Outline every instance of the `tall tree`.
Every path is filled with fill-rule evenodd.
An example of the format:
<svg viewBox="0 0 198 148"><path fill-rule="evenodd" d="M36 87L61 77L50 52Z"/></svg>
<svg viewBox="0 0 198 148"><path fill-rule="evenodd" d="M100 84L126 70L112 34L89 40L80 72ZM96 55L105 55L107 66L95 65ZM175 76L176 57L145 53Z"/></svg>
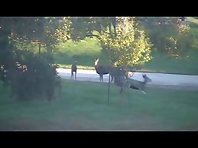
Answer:
<svg viewBox="0 0 198 148"><path fill-rule="evenodd" d="M138 29L138 25L134 23L134 18L130 17L73 17L67 18L66 29L67 37L74 40L81 40L87 37L97 37L100 43L103 50L107 54L111 64L115 65L126 66L131 66L141 64L150 60L150 55L151 45L148 38L142 29ZM64 36L66 34L62 33Z"/></svg>
<svg viewBox="0 0 198 148"><path fill-rule="evenodd" d="M192 41L192 37L190 33L190 28L187 22L179 17L137 17L136 19L139 23L145 29L149 36L155 48L159 51L176 57L184 55L191 45Z"/></svg>
<svg viewBox="0 0 198 148"><path fill-rule="evenodd" d="M59 26L58 18L48 17L27 17L23 18L9 18L14 26L10 27L12 28L12 32L10 36L10 38L12 41L12 43L18 45L17 48L24 48L32 43L40 44L44 47L46 48L47 52L51 53L55 47L55 46L58 41L58 39L56 35L56 30Z"/></svg>
<svg viewBox="0 0 198 148"><path fill-rule="evenodd" d="M150 56L152 44L150 43L149 39L144 32L144 31L138 28L138 23L137 25L132 17L118 17L116 21L116 25L114 33L105 31L101 33L100 40L104 47L106 47L106 50L111 60L112 64L117 65L124 67L133 67L133 66L142 64L149 61L151 58L151 54Z"/></svg>
<svg viewBox="0 0 198 148"><path fill-rule="evenodd" d="M29 50L23 50L21 51L17 49L17 44L27 44L32 42L32 40L36 40L48 47L47 52L52 52L49 50L55 42L50 41L54 37L49 34L54 34L53 30L57 27L52 27L53 23L51 23L49 19L45 18L15 18L9 17L7 18L0 18L0 35L1 33L0 42L0 55L4 55L4 58L0 59L1 73L1 79L6 77L6 82L10 85L12 92L17 98L22 99L30 99L36 97L44 95L49 99L53 98L56 81L56 73L53 67L50 63L51 63L51 58L49 61L49 55L46 54L36 55L31 51L31 47Z"/></svg>

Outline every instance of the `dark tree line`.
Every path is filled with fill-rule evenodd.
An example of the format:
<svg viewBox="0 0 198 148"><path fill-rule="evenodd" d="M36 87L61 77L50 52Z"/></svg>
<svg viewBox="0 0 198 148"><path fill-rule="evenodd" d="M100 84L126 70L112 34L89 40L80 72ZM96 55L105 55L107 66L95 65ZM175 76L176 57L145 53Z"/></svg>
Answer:
<svg viewBox="0 0 198 148"><path fill-rule="evenodd" d="M53 58L51 53L51 49L55 42L49 42L53 37L53 31L50 26L52 22L44 18L4 18L0 18L0 66L1 70L0 77L3 81L5 86L11 87L10 88L12 96L22 100L28 99L39 98L43 97L49 100L53 99L55 94L56 86L60 86L60 82L58 79L56 71L53 65ZM27 42L31 43L33 40L36 40L43 44L47 47L47 51L43 53L38 53L36 54L31 51L31 49L23 50L19 50L16 45L23 42Z"/></svg>

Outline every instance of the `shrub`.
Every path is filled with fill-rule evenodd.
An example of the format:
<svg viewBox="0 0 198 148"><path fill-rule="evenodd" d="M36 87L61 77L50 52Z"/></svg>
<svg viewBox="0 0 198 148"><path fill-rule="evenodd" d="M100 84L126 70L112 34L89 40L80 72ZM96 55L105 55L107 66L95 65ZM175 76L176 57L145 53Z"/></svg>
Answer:
<svg viewBox="0 0 198 148"><path fill-rule="evenodd" d="M28 51L24 51L19 54L18 52L18 61L16 66L15 69L10 69L8 73L9 73L8 78L9 78L12 95L16 97L18 99L23 100L46 97L49 101L53 99L55 96L55 91L56 87L60 87L60 79L57 78L56 67L49 63L49 56L39 55L35 55L32 53Z"/></svg>

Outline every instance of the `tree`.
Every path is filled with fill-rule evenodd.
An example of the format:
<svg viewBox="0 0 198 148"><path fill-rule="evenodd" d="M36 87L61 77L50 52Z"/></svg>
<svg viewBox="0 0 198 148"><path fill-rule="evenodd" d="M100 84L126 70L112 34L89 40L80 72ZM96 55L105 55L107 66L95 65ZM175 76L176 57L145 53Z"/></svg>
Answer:
<svg viewBox="0 0 198 148"><path fill-rule="evenodd" d="M57 38L58 41L61 42L65 42L70 39L71 39L71 22L72 24L71 19L70 17L62 17L64 18L59 18L58 20L60 24L59 25L59 26L56 30L55 34Z"/></svg>
<svg viewBox="0 0 198 148"><path fill-rule="evenodd" d="M179 17L139 17L135 19L139 22L139 24L144 28L151 40L155 48L159 51L166 54L177 57L185 55L186 51L188 51L188 50L191 45L192 41L192 37L190 33L190 28L188 24L185 20L184 20Z"/></svg>
<svg viewBox="0 0 198 148"><path fill-rule="evenodd" d="M107 32L102 32L100 36L100 40L104 47L105 47L113 65L118 65L122 67L131 67L142 64L151 60L151 54L150 56L152 46L150 42L148 36L147 38L143 30L139 29L133 18L129 17L119 17L121 18L117 18L116 29L113 34L111 32L105 33Z"/></svg>
<svg viewBox="0 0 198 148"><path fill-rule="evenodd" d="M57 30L57 33L56 33L59 39L59 41L66 41L70 39L77 41L82 40L87 37L95 37L100 38L98 34L96 33L101 33L105 29L108 27L112 28L111 27L114 20L114 18L112 17L62 17L64 18L60 18L60 26ZM110 30L111 32L111 29Z"/></svg>
<svg viewBox="0 0 198 148"><path fill-rule="evenodd" d="M130 17L75 17L65 18L65 25L63 25L62 30L60 28L59 33L61 35L66 36L66 40L71 39L76 41L81 40L87 37L97 37L104 51L109 59L111 64L115 65L126 66L132 66L145 63L149 61L151 57L150 56L151 45L148 38L142 29L138 29L138 25L134 23L134 18ZM60 32L63 31L63 33Z"/></svg>
<svg viewBox="0 0 198 148"><path fill-rule="evenodd" d="M37 97L42 97L43 95L50 100L53 98L54 92L57 82L56 76L56 72L52 64L53 59L50 54L52 51L51 49L56 42L56 39L54 42L53 40L55 32L56 24L53 24L57 21L55 19L41 18L0 18L0 35L1 33L0 42L1 51L4 58L0 59L1 73L1 79L6 73L6 81L11 88L13 95L20 99L31 99ZM47 54L43 53L38 55L32 52L30 47L26 50L20 50L17 48L17 44L30 44L33 40L37 40L45 46L47 47Z"/></svg>
<svg viewBox="0 0 198 148"><path fill-rule="evenodd" d="M9 18L15 26L12 26L12 32L10 35L10 39L15 46L19 49L19 48L23 50L28 48L33 43L40 44L45 48L48 53L51 53L55 47L58 41L58 39L56 35L56 30L59 26L59 23L57 18L49 17L35 17L25 18L21 17L23 18Z"/></svg>

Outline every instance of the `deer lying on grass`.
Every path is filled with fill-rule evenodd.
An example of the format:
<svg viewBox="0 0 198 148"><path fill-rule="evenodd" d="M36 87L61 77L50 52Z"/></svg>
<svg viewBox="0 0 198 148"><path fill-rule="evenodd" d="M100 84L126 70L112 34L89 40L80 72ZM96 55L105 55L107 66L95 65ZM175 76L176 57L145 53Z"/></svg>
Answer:
<svg viewBox="0 0 198 148"><path fill-rule="evenodd" d="M144 81L140 81L128 78L122 81L120 92L121 93L122 93L124 89L128 89L129 88L133 89L140 90L144 93L145 93L144 88L145 90L145 86L147 83L153 81L145 74L142 75L142 76L144 79Z"/></svg>

